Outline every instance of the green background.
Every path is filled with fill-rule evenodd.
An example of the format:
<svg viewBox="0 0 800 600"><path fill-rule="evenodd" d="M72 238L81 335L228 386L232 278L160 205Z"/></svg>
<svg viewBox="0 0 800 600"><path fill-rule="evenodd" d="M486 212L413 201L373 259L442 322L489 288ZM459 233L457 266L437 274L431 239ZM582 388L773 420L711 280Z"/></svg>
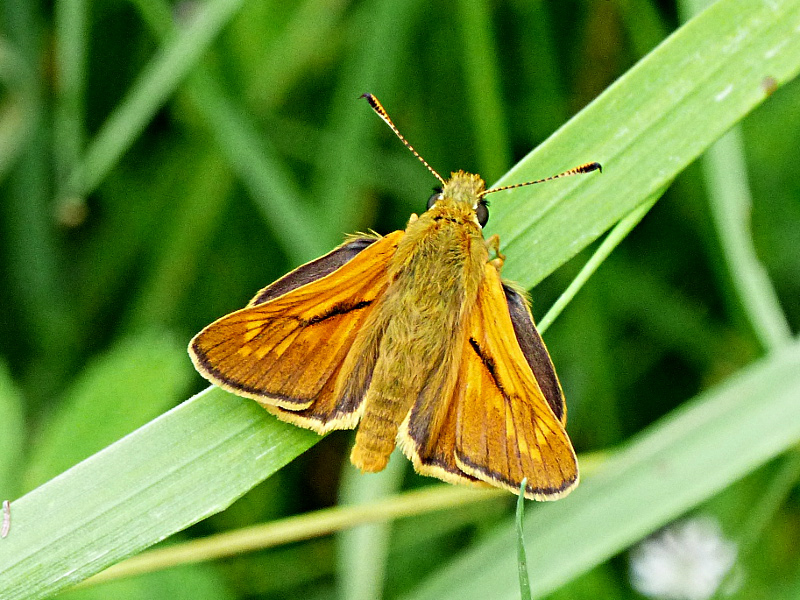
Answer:
<svg viewBox="0 0 800 600"><path fill-rule="evenodd" d="M314 446L317 436L275 423L252 403L212 390L151 421L206 387L184 352L187 341L204 325L247 302L260 287L338 244L349 231L402 229L411 212L421 212L436 182L357 96L374 92L413 146L442 174L461 168L505 184L539 178L597 159L605 172L492 195L488 233L500 233L508 277L532 288L533 314L540 321L593 255L599 268L544 334L567 396L571 439L584 461L584 483L563 502L527 506L526 539L534 595L556 598L639 598L630 586L626 549L684 513L713 515L739 547L740 598L795 598L800 591L800 454L800 168L799 1L723 0L681 29L700 5L642 0L545 1L245 0L103 2L3 0L0 10L0 497L12 501L10 536L0 541L0 598L46 597L191 525L170 544L338 505L363 504L437 482L418 477L400 456L379 476L357 476L346 461L351 435L337 432ZM496 496L377 526L73 590L63 598L418 598L518 597L510 496ZM94 454L93 459L55 480L61 472ZM622 219L605 244L601 236Z"/></svg>

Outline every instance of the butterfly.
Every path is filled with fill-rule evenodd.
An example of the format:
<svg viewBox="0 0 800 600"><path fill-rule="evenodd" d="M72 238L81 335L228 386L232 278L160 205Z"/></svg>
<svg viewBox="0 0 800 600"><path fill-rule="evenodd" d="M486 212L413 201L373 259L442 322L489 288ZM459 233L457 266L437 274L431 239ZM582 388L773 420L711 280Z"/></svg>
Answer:
<svg viewBox="0 0 800 600"><path fill-rule="evenodd" d="M426 213L410 217L406 229L385 235L356 234L324 256L303 265L258 292L246 307L219 319L198 333L191 341L188 350L198 372L215 385L238 395L254 399L277 418L323 434L332 430L357 428L351 462L364 472L382 471L397 444L419 472L451 483L498 486L519 494L522 480L527 479L524 496L545 501L565 496L579 481L577 458L565 429L566 407L563 392L548 352L534 324L524 292L499 277L503 261L498 237L483 238L482 229L488 218L487 193L600 169L599 163L589 163L547 179L488 190L480 176L459 171L444 180L405 140L376 97L364 94L371 107L443 185L429 199Z"/></svg>

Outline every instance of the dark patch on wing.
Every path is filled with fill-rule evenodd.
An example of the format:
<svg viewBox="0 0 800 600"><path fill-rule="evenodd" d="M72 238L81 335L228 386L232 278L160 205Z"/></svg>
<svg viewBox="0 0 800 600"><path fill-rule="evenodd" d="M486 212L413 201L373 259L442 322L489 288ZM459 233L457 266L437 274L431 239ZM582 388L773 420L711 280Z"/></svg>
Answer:
<svg viewBox="0 0 800 600"><path fill-rule="evenodd" d="M372 304L372 301L362 300L355 303L342 302L333 306L325 312L319 315L317 315L306 321L301 321L303 326L313 325L333 317L349 313L355 310L363 309Z"/></svg>
<svg viewBox="0 0 800 600"><path fill-rule="evenodd" d="M498 379L496 373L496 366L493 358L485 354L483 350L474 338L470 337L469 342L471 346L480 359L490 375L495 385L500 391L504 398L508 397L502 385Z"/></svg>

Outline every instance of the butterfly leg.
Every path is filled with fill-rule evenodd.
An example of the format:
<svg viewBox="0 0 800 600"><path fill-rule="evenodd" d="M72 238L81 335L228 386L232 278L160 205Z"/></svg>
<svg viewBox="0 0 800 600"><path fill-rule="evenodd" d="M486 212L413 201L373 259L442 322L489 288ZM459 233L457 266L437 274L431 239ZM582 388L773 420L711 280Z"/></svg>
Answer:
<svg viewBox="0 0 800 600"><path fill-rule="evenodd" d="M487 249L494 252L495 258L489 261L499 272L503 266L506 256L500 252L499 246L500 240L499 235L494 234L485 241Z"/></svg>

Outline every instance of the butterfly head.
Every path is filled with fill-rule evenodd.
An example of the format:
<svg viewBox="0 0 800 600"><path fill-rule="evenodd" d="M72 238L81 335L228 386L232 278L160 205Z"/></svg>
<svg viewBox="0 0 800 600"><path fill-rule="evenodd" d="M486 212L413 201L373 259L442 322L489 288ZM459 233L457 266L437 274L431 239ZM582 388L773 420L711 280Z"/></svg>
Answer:
<svg viewBox="0 0 800 600"><path fill-rule="evenodd" d="M487 203L483 198L485 191L485 183L479 175L458 171L451 174L450 178L429 198L427 208L431 209L435 206L442 208L446 205L463 209L467 208L475 215L475 219L482 229L488 219Z"/></svg>

